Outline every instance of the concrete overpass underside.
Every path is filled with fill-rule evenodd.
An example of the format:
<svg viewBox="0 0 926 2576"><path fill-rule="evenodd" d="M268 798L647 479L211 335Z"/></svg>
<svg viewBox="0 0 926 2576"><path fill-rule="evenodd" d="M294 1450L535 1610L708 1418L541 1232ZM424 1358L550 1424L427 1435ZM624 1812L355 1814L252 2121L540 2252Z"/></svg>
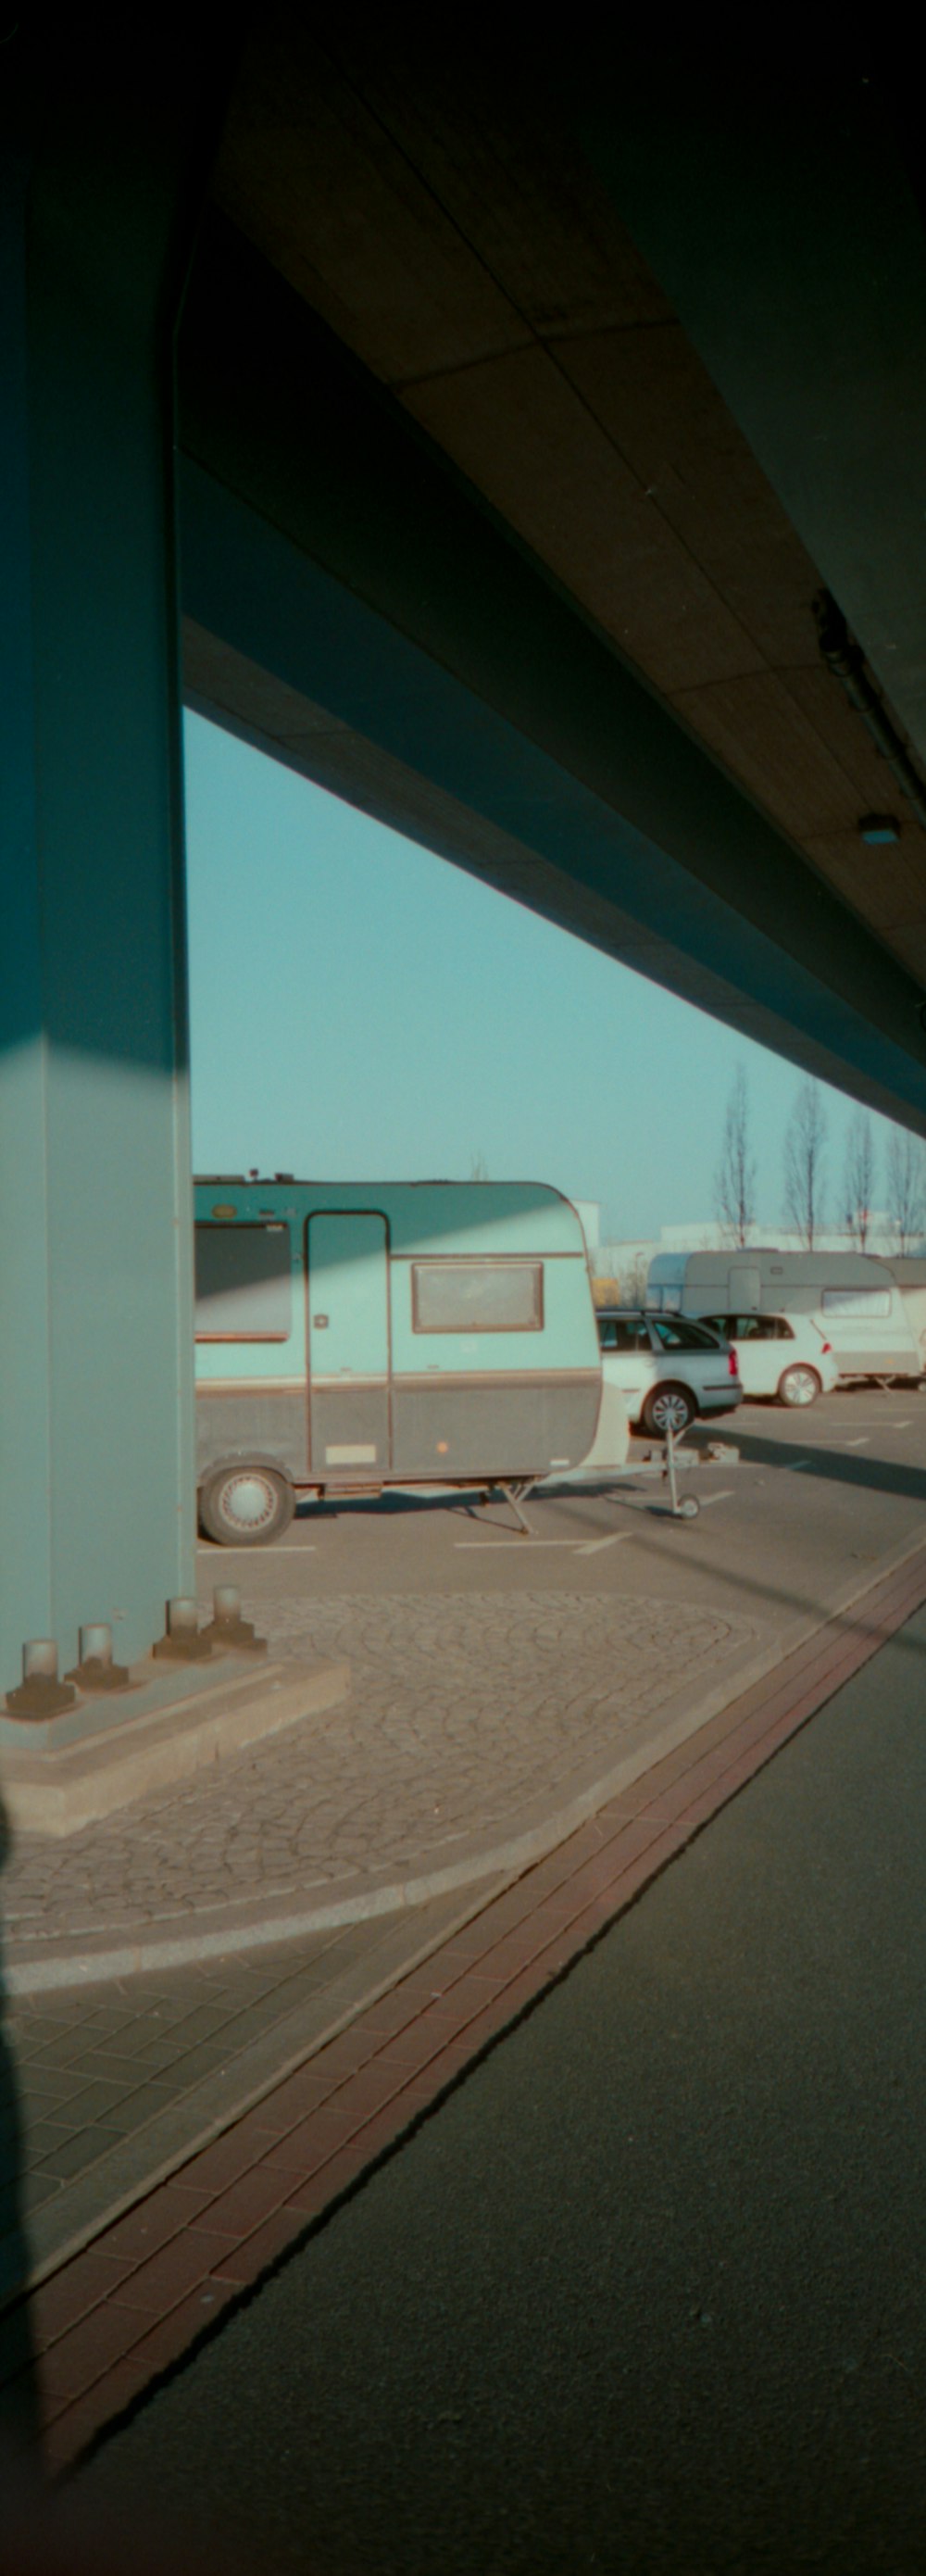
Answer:
<svg viewBox="0 0 926 2576"><path fill-rule="evenodd" d="M548 56L467 25L432 37L372 11L271 8L256 14L141 24L115 50L92 25L12 30L3 103L0 289L4 319L6 769L12 890L4 1032L4 1339L18 1354L6 1428L20 1468L0 1489L0 1687L15 1684L23 1638L52 1636L71 1665L81 1622L113 1619L121 1653L138 1656L163 1626L163 1600L193 1587L192 1350L178 640L187 702L453 861L926 1136L926 873L923 418L926 407L926 256L913 110L861 57L799 79L602 38L589 20ZM863 656L846 669L896 756L890 768L819 646L813 602L831 593ZM886 815L895 837L872 847L860 825Z"/></svg>
<svg viewBox="0 0 926 2576"><path fill-rule="evenodd" d="M884 103L848 153L840 126L869 92L799 102L799 122L816 125L810 201L787 102L775 98L743 168L742 119L685 69L687 116L666 73L639 55L619 81L599 53L580 92L488 40L427 48L362 11L313 34L302 11L265 14L240 67L187 300L179 361L186 692L190 701L320 781L803 1064L926 1131L926 1049L916 1013L926 985L926 834L819 649L813 602L830 587L865 645L904 739L926 741L919 627L895 642L924 523L903 372L923 370L926 301L912 360L908 309L926 283L926 241ZM777 205L799 209L761 258L753 204ZM736 368L730 366L710 288L726 261ZM807 350L821 308L842 364L821 350L823 382L810 383ZM872 849L858 825L888 808L898 840ZM753 374L741 345L744 301L755 293ZM773 375L760 359L784 297L794 346L779 318ZM893 289L898 335L885 381L885 310ZM839 508L840 447L848 447L856 488ZM866 266L858 242L876 204L878 229ZM743 276L728 275L741 233Z"/></svg>

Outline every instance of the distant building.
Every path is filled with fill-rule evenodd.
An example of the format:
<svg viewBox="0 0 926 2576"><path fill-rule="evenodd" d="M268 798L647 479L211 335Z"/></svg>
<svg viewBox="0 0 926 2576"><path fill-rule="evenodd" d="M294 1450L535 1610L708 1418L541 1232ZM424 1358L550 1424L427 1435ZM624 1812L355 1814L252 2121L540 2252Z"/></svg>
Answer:
<svg viewBox="0 0 926 2576"><path fill-rule="evenodd" d="M700 1220L681 1225L662 1226L658 1238L626 1238L590 1248L593 1275L621 1284L621 1293L630 1303L635 1301L650 1261L659 1253L708 1250L730 1244L729 1230L715 1220ZM879 1210L870 1216L865 1248L872 1255L887 1259L898 1257L897 1225L887 1213ZM747 1244L789 1252L801 1250L803 1240L795 1230L755 1224L748 1231ZM850 1227L822 1229L815 1239L815 1248L821 1251L842 1252L859 1248ZM926 1253L926 1236L910 1248Z"/></svg>

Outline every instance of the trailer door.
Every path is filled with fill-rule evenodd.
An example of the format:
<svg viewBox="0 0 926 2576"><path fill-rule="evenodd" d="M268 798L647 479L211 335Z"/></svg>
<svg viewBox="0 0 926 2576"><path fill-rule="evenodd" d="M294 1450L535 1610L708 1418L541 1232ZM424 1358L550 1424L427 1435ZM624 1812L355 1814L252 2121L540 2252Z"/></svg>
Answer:
<svg viewBox="0 0 926 2576"><path fill-rule="evenodd" d="M390 1367L388 1237L386 1217L377 1211L313 1214L307 1224L308 1340L311 1474L326 1483L377 1484L390 1467Z"/></svg>
<svg viewBox="0 0 926 2576"><path fill-rule="evenodd" d="M737 1308L742 1312L758 1312L761 1306L762 1281L759 1266L746 1262L734 1262L729 1265L728 1282L728 1301L731 1308Z"/></svg>

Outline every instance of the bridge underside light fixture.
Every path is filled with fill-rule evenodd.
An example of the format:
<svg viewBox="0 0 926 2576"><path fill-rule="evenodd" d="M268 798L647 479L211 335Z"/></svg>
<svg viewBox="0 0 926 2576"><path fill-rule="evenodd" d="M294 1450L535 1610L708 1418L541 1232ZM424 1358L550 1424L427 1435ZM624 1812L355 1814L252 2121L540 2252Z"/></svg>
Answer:
<svg viewBox="0 0 926 2576"><path fill-rule="evenodd" d="M889 815L868 814L859 819L858 829L861 837L866 844L873 847L897 844L900 837L900 828L895 818Z"/></svg>

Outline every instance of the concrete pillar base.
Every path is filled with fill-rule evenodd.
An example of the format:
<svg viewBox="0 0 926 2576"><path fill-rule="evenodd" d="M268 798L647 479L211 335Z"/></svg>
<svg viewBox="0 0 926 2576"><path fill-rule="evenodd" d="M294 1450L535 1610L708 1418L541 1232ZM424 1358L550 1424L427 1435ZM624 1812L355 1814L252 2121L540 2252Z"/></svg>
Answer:
<svg viewBox="0 0 926 2576"><path fill-rule="evenodd" d="M43 1674L34 1673L27 1676L21 1684L7 1693L4 1705L11 1718L20 1724L33 1725L47 1721L77 1705L77 1694L69 1680L62 1681Z"/></svg>
<svg viewBox="0 0 926 2576"><path fill-rule="evenodd" d="M69 1835L135 1801L165 1789L227 1755L267 1739L299 1719L321 1714L346 1699L351 1682L348 1661L265 1665L258 1675L235 1654L210 1658L208 1670L179 1675L153 1672L152 1663L133 1669L132 1679L137 1695L131 1714L107 1700L87 1701L43 1722L0 1718L0 1801L13 1830L57 1837Z"/></svg>

